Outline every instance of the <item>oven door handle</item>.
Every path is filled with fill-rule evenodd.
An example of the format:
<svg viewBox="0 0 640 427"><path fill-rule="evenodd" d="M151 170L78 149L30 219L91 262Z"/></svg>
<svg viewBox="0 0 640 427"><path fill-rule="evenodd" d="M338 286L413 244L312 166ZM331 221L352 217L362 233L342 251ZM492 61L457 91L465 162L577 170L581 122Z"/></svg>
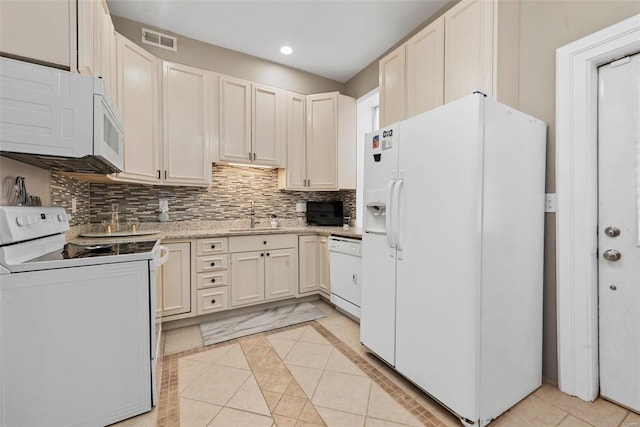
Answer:
<svg viewBox="0 0 640 427"><path fill-rule="evenodd" d="M168 260L169 256L169 248L166 246L160 245L158 249L158 252L164 252L162 256L159 258L155 259L150 262L150 268L151 270L155 270L159 267L161 266Z"/></svg>

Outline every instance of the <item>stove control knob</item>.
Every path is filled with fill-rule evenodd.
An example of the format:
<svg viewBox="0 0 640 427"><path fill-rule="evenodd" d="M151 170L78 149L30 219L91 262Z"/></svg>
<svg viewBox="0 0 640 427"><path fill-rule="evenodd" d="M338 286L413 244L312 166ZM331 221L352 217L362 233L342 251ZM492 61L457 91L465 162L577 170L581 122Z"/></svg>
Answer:
<svg viewBox="0 0 640 427"><path fill-rule="evenodd" d="M23 217L17 217L16 219L17 225L21 227L27 225L27 217L21 216Z"/></svg>

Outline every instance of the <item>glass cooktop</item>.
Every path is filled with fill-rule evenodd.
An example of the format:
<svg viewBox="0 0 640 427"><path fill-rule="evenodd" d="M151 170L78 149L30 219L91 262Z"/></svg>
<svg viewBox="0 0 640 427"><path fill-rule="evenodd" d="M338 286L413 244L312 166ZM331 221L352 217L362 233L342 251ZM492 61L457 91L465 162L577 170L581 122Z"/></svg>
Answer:
<svg viewBox="0 0 640 427"><path fill-rule="evenodd" d="M82 244L67 243L61 250L50 253L31 260L29 262L48 261L95 257L100 257L131 254L146 253L151 252L157 240L151 240L149 241L126 242L118 243Z"/></svg>

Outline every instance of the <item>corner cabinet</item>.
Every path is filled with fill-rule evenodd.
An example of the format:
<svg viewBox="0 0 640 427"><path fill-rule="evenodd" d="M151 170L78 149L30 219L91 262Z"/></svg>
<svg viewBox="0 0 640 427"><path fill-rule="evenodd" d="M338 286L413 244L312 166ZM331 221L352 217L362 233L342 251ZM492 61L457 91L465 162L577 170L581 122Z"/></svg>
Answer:
<svg viewBox="0 0 640 427"><path fill-rule="evenodd" d="M279 188L292 190L323 191L334 191L340 189L355 189L356 162L355 99L336 92L303 96L288 92L287 101L287 138L288 152L286 168L279 171Z"/></svg>
<svg viewBox="0 0 640 427"><path fill-rule="evenodd" d="M162 151L162 159L163 169L161 173L162 183L168 185L207 186L211 183L210 132L209 123L210 93L209 88L211 72L188 66L169 62L163 62L162 83L163 130Z"/></svg>
<svg viewBox="0 0 640 427"><path fill-rule="evenodd" d="M284 92L278 89L227 76L220 76L219 91L219 121L220 125L219 136L219 150L218 161L244 164L276 167L281 166L283 154L282 138L285 119L284 106Z"/></svg>
<svg viewBox="0 0 640 427"><path fill-rule="evenodd" d="M306 236L299 236L299 294L321 290L328 298L330 291L328 236L308 235Z"/></svg>

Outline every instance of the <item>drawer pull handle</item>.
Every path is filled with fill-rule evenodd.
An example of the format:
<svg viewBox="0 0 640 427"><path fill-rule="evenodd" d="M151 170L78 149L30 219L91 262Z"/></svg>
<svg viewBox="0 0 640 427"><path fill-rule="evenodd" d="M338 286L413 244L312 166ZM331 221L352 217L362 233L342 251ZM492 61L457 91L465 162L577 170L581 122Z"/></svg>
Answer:
<svg viewBox="0 0 640 427"><path fill-rule="evenodd" d="M216 279L215 281L215 278L212 278L211 281L211 283L215 283Z"/></svg>
<svg viewBox="0 0 640 427"><path fill-rule="evenodd" d="M212 244L211 247L211 249L215 249L216 245L215 247L215 244Z"/></svg>
<svg viewBox="0 0 640 427"><path fill-rule="evenodd" d="M214 300L213 298L211 301L211 304L215 304L216 302L215 298Z"/></svg>
<svg viewBox="0 0 640 427"><path fill-rule="evenodd" d="M210 266L211 264L211 267L213 267L215 266L215 262L211 262Z"/></svg>

